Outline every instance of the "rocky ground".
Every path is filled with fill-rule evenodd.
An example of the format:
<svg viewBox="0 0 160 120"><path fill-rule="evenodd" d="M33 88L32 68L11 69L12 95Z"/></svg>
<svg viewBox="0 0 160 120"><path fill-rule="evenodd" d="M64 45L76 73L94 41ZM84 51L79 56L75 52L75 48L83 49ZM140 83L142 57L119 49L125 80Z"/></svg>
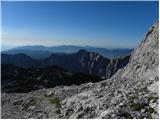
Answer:
<svg viewBox="0 0 160 120"><path fill-rule="evenodd" d="M107 79L101 82L84 84L77 86L74 85L70 86L61 86L49 89L42 89L34 91L27 93L2 93L2 118L107 118L143 118L159 118L158 113L159 98L158 93L158 88L159 74L158 76L159 56L158 52L159 50L159 26L157 21L149 30L146 34L144 39L137 49L135 49L127 66L119 71L109 79Z"/></svg>

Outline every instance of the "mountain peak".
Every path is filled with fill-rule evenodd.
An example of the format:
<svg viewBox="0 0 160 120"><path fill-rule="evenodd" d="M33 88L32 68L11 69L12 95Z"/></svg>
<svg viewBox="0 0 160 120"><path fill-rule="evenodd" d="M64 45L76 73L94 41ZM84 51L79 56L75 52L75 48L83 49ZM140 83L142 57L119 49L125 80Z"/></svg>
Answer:
<svg viewBox="0 0 160 120"><path fill-rule="evenodd" d="M159 75L158 74L157 69L159 59L158 56L159 56L158 54L159 44L158 46L159 38L159 25L157 21L148 31L145 36L144 39L139 46L133 53L131 57L131 59L125 71L123 76L132 76L137 73L137 76L140 76L147 79L151 76L155 75L155 77ZM156 72L157 74L155 74ZM146 72L147 71L149 72Z"/></svg>

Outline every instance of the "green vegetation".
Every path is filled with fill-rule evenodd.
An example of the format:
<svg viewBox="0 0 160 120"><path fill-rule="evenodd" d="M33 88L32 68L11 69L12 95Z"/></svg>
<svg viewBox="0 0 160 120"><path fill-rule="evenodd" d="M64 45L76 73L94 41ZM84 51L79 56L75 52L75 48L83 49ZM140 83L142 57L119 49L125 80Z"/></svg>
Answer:
<svg viewBox="0 0 160 120"><path fill-rule="evenodd" d="M60 110L59 107L56 111L57 114L60 114Z"/></svg>
<svg viewBox="0 0 160 120"><path fill-rule="evenodd" d="M120 115L128 119L133 119L131 115L129 114L131 113L125 112L124 112Z"/></svg>
<svg viewBox="0 0 160 120"><path fill-rule="evenodd" d="M138 95L133 95L135 96L129 96L130 101L131 100L138 99Z"/></svg>
<svg viewBox="0 0 160 120"><path fill-rule="evenodd" d="M131 106L134 110L139 111L145 107L145 104L141 103L133 103Z"/></svg>
<svg viewBox="0 0 160 120"><path fill-rule="evenodd" d="M58 97L54 97L56 98L49 98L49 102L52 104L55 104L57 108L60 107L60 101Z"/></svg>
<svg viewBox="0 0 160 120"><path fill-rule="evenodd" d="M57 108L55 112L58 114L60 114L60 99L57 97L53 98L48 98L50 103L56 105L56 109Z"/></svg>
<svg viewBox="0 0 160 120"><path fill-rule="evenodd" d="M2 68L3 68L2 75L2 80L5 80L5 81L2 81L2 91L5 92L9 92L24 93L39 89L43 87L46 88L52 88L56 86L65 85L71 85L76 84L74 85L79 85L83 83L90 82L98 82L102 80L99 76L91 75L82 73L74 72L67 71L60 67L56 66L49 67L45 68L22 68L12 65L13 66L7 65L3 65ZM14 84L6 84L6 82L5 82L6 80L10 81Z"/></svg>
<svg viewBox="0 0 160 120"><path fill-rule="evenodd" d="M148 98L148 102L152 101L150 100L155 100L152 102L157 102L155 101L159 99L159 97L155 97L151 96Z"/></svg>
<svg viewBox="0 0 160 120"><path fill-rule="evenodd" d="M153 108L149 107L149 109L145 111L149 111L147 112L153 113L155 110Z"/></svg>

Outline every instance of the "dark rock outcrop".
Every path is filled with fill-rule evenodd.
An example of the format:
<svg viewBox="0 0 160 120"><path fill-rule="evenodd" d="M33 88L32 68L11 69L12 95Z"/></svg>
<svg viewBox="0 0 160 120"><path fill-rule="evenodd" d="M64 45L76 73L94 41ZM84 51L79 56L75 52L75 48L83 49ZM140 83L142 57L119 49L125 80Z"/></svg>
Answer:
<svg viewBox="0 0 160 120"><path fill-rule="evenodd" d="M90 52L87 51L82 49L79 52L71 54L65 54L61 55L53 54L49 57L45 59L38 59L40 60L34 59L24 54L18 54L12 55L2 54L1 56L2 60L2 64L11 64L15 65L19 67L29 68L33 67L37 68L53 66L53 65L57 65L67 70L75 72L82 72L86 74L98 75L99 76L104 78L108 78L112 76L117 70L123 67L128 63L130 56L127 56L123 58L111 59L105 58L99 54L98 53Z"/></svg>

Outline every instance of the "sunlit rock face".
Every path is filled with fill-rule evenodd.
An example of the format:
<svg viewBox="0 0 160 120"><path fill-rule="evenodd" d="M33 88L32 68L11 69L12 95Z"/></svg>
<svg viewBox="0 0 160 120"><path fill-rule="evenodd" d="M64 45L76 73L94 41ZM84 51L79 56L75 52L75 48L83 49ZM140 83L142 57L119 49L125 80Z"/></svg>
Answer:
<svg viewBox="0 0 160 120"><path fill-rule="evenodd" d="M138 47L134 52L131 58L129 63L126 68L126 69L123 74L124 78L125 76L128 77L133 76L135 75L136 77L145 78L150 80L154 80L155 77L158 77L158 71L159 59L159 25L157 21L149 30L146 34L143 41L141 43Z"/></svg>

